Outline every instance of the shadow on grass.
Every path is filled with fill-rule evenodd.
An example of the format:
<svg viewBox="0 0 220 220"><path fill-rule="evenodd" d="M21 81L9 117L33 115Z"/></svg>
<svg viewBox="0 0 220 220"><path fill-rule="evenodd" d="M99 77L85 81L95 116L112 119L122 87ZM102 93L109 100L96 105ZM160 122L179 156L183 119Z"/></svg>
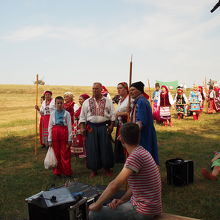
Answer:
<svg viewBox="0 0 220 220"><path fill-rule="evenodd" d="M188 130L182 130L174 131L171 129L161 131L157 131L159 146L159 153L161 165L161 174L163 187L163 191L162 195L164 211L180 215L198 218L214 220L219 219L220 214L220 210L218 205L220 196L219 180L213 182L203 179L199 171L203 167L209 168L212 152L216 150L220 150L220 141L211 135L214 133L219 135L219 127L220 119L215 120L210 119L209 124L210 130L206 129L205 134L199 131L200 128L196 128L198 132L190 131L190 126ZM0 219L9 220L21 220L27 218L26 209L25 198L48 188L53 185L60 186L64 184L67 179L54 177L51 170L45 170L43 166L43 161L47 150L39 147L37 156L34 155L34 136L9 136L0 140L0 179L1 177L0 191L1 195L0 200ZM195 180L193 184L183 187L176 187L167 185L166 180L165 160L178 157L194 161L194 174ZM114 169L114 175L112 178L103 176L101 170L99 173L100 175L95 178L89 178L89 172L85 165L85 161L73 157L72 162L74 176L71 180L75 180L89 184L95 185L97 184L106 185L115 177L122 167L122 165L116 165ZM201 126L205 127L207 125L203 124Z"/></svg>
<svg viewBox="0 0 220 220"><path fill-rule="evenodd" d="M213 134L213 129L207 130L205 135L201 133L190 132L190 128L187 132L181 131L157 131L159 146L159 154L161 166L161 172L163 189L163 193L162 195L164 211L180 215L198 218L214 220L219 219L220 211L219 207L220 189L220 185L219 180L215 181L210 181L206 180L201 176L200 171L202 167L210 168L211 163L210 162L214 151L220 151L220 140L206 134ZM178 187L167 185L166 176L166 170L165 163L167 159L178 158L176 157L194 161L194 183L183 187ZM209 126L214 129L216 134L219 134L219 128L220 120L209 120Z"/></svg>

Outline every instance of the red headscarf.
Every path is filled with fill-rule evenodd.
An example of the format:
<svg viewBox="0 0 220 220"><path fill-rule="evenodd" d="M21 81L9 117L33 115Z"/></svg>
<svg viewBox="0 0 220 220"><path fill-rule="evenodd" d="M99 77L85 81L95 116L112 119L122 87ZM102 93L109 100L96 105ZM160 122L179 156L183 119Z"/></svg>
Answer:
<svg viewBox="0 0 220 220"><path fill-rule="evenodd" d="M121 82L117 84L120 85L122 85L128 92L128 84L125 82Z"/></svg>
<svg viewBox="0 0 220 220"><path fill-rule="evenodd" d="M81 94L80 97L81 97L85 100L91 97L87 94Z"/></svg>
<svg viewBox="0 0 220 220"><path fill-rule="evenodd" d="M101 93L103 96L107 96L108 92L107 88L104 86L102 86L102 90Z"/></svg>
<svg viewBox="0 0 220 220"><path fill-rule="evenodd" d="M169 90L167 86L163 85L162 84L161 89L164 88L165 88L167 93L169 92Z"/></svg>
<svg viewBox="0 0 220 220"><path fill-rule="evenodd" d="M51 94L52 97L52 93L52 92L48 90L44 91L44 97L46 93L47 93Z"/></svg>

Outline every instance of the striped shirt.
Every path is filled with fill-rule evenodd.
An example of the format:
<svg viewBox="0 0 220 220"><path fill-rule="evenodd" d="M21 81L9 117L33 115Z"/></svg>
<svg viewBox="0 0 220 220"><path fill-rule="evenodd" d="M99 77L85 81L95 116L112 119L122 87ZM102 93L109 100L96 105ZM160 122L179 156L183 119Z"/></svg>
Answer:
<svg viewBox="0 0 220 220"><path fill-rule="evenodd" d="M131 203L135 208L137 212L147 215L160 215L162 211L161 190L161 183L160 174L156 164L153 159L150 153L139 145L136 149L134 149L127 159L125 163L125 167L131 169L133 173L128 179L128 184L132 192Z"/></svg>

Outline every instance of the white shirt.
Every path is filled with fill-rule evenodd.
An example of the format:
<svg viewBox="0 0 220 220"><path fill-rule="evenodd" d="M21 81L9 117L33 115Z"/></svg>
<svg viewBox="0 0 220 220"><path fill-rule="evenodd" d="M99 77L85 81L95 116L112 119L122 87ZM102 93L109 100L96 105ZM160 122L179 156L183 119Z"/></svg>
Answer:
<svg viewBox="0 0 220 220"><path fill-rule="evenodd" d="M45 99L42 103L42 105L40 109L40 114L43 115L50 115L55 109L55 99L52 99L50 103L48 104L50 105L46 105L46 101Z"/></svg>
<svg viewBox="0 0 220 220"><path fill-rule="evenodd" d="M210 90L209 97L209 98L214 99L215 97L215 91L213 89L211 92Z"/></svg>
<svg viewBox="0 0 220 220"><path fill-rule="evenodd" d="M121 97L119 102L118 105L117 112L127 112L129 97L128 95L121 103ZM119 116L118 118L119 122L121 120L121 116Z"/></svg>
<svg viewBox="0 0 220 220"><path fill-rule="evenodd" d="M71 118L70 113L65 110L63 121L64 126L67 126L68 128L68 140L69 142L72 141L72 129ZM52 140L52 128L55 124L55 111L53 111L50 116L50 118L48 128L48 142L51 142Z"/></svg>
<svg viewBox="0 0 220 220"><path fill-rule="evenodd" d="M174 103L174 101L170 92L168 92L168 96L170 104L171 105L175 104ZM158 101L157 105L160 106L160 96L159 94ZM162 92L161 90L160 94Z"/></svg>
<svg viewBox="0 0 220 220"><path fill-rule="evenodd" d="M114 107L111 100L105 97L102 97L102 98L98 103L94 97L88 98L90 99L85 100L82 106L80 117L79 124L82 123L90 122L95 123L102 123L106 121L115 121L115 112Z"/></svg>

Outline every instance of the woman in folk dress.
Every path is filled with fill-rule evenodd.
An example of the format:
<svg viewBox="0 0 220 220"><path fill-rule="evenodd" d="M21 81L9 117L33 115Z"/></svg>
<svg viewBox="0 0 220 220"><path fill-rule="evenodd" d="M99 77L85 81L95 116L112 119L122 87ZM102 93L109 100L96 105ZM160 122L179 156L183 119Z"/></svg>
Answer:
<svg viewBox="0 0 220 220"><path fill-rule="evenodd" d="M73 143L70 149L72 154L77 156L80 158L84 158L86 157L85 142L85 137L81 135L79 125L79 119L83 102L90 97L86 94L81 94L79 98L79 102L80 106L74 113L73 130Z"/></svg>
<svg viewBox="0 0 220 220"><path fill-rule="evenodd" d="M158 101L158 105L160 108L160 120L163 121L164 126L172 126L171 117L171 113L170 109L171 107L174 103L171 93L169 91L167 86L163 85L162 87L161 85L162 92L161 90L160 95Z"/></svg>
<svg viewBox="0 0 220 220"><path fill-rule="evenodd" d="M41 126L40 132L41 138L41 144L44 146L48 147L48 127L50 116L50 115L55 109L55 101L52 97L52 92L48 90L44 92L44 95L45 99L42 103L42 104L40 109L38 105L35 105L35 109L39 111L41 115L41 119L40 123L42 127Z"/></svg>
<svg viewBox="0 0 220 220"><path fill-rule="evenodd" d="M118 141L118 137L120 134L120 129L124 123L126 123L128 118L127 115L128 117L127 107L128 109L129 95L128 86L126 82L122 82L117 85L118 94L120 97L118 104L118 107L116 113L117 127L116 131L115 146L114 150L115 162L118 163L123 163L125 162L126 154L127 153L121 143L119 139Z"/></svg>

